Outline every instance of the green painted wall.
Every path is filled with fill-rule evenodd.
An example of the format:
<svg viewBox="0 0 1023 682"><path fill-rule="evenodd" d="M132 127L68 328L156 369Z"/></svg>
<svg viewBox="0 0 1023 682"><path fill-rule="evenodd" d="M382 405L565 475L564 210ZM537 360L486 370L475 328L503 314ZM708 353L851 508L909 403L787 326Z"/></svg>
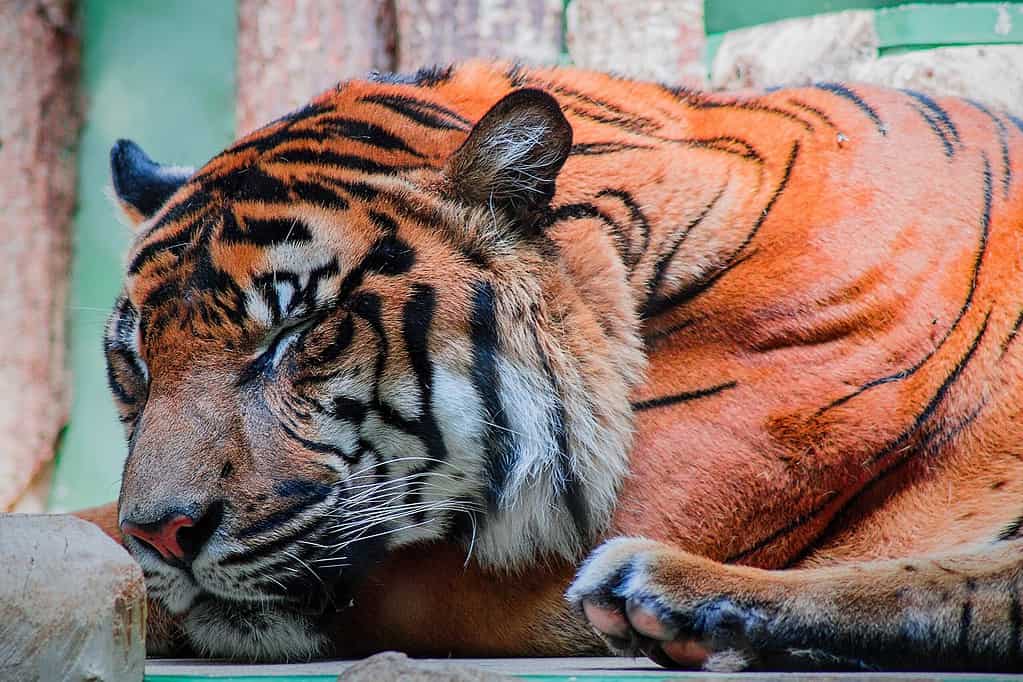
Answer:
<svg viewBox="0 0 1023 682"><path fill-rule="evenodd" d="M134 139L158 161L199 166L233 139L237 22L235 0L84 0L81 9L83 49L83 84L87 110L79 157L78 205L75 218L70 319L70 355L73 374L73 394L70 421L60 451L49 505L55 510L73 509L115 500L126 447L107 389L101 343L105 319L119 289L123 260L132 233L120 221L116 207L107 197L109 181L108 150L119 136Z"/></svg>
<svg viewBox="0 0 1023 682"><path fill-rule="evenodd" d="M704 19L707 33L718 33L789 18L854 9L877 9L909 4L906 0L706 0ZM965 4L984 0L925 0L927 4Z"/></svg>

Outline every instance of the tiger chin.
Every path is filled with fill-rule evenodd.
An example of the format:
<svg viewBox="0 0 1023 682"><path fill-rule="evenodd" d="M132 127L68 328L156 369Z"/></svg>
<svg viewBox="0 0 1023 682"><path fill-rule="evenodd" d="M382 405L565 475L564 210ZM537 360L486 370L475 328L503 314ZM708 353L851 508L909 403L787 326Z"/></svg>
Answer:
<svg viewBox="0 0 1023 682"><path fill-rule="evenodd" d="M105 339L109 383L130 444L118 506L84 513L122 540L144 569L150 601L149 650L257 660L291 660L398 648L417 655L520 656L642 653L668 666L709 669L1023 670L1023 519L1023 354L1018 237L1023 211L1023 121L971 102L861 85L826 83L765 93L705 94L577 70L474 63L346 82L235 143L197 170L159 166L131 142L119 141L110 154L115 195L137 230Z"/></svg>

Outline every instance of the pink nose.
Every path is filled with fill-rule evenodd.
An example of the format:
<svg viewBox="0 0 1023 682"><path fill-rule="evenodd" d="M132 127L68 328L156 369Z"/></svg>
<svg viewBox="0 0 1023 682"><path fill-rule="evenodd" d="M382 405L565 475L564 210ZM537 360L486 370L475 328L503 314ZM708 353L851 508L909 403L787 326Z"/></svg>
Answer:
<svg viewBox="0 0 1023 682"><path fill-rule="evenodd" d="M168 517L161 521L150 524L137 524L127 521L121 523L121 531L149 545L161 554L166 560L175 559L181 561L185 559L185 551L182 547L178 535L180 529L195 526L195 521L187 515L177 514Z"/></svg>

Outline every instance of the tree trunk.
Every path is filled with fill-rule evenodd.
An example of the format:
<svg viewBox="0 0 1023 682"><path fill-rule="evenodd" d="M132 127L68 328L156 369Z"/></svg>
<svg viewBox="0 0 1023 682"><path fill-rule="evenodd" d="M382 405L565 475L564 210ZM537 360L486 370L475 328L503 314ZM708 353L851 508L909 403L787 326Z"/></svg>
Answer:
<svg viewBox="0 0 1023 682"><path fill-rule="evenodd" d="M0 3L0 165L5 175L0 187L0 257L5 265L0 271L0 381L0 511L14 509L30 486L46 475L67 416L69 386L65 357L65 330L70 247L70 224L74 201L76 171L74 150L80 122L77 82L80 50L72 23L74 14L71 0L8 0Z"/></svg>
<svg viewBox="0 0 1023 682"><path fill-rule="evenodd" d="M343 2L322 2L318 0L239 0L237 131L244 134L302 105L321 91L344 79L364 76L372 70L390 71L394 68L393 49L394 24L393 5L389 0L347 0Z"/></svg>

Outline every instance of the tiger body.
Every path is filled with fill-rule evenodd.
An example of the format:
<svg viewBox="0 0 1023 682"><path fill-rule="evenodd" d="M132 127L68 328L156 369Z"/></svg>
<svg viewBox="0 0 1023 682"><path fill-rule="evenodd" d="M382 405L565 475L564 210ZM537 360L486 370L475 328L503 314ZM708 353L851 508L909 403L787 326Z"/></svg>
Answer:
<svg viewBox="0 0 1023 682"><path fill-rule="evenodd" d="M1019 669L1023 448L1021 436L1023 280L1018 242L1023 209L1023 122L973 103L866 86L825 85L767 93L701 94L568 69L525 69L477 63L412 78L348 82L242 140L175 186L119 195L142 222L107 340L111 380L131 442L118 517L157 601L194 650L269 659L400 647L417 653L574 654L600 650L582 614L615 650L642 650L660 660L715 668L797 665ZM310 605L360 561L370 576L355 588L355 608L309 617ZM171 561L151 529L169 514L168 498L188 532L171 536ZM553 95L570 131L538 99L493 106L524 89ZM224 623L232 617L271 633L256 647ZM255 610L240 593L253 588L280 606ZM576 562L605 539L620 535L587 560L563 601Z"/></svg>

